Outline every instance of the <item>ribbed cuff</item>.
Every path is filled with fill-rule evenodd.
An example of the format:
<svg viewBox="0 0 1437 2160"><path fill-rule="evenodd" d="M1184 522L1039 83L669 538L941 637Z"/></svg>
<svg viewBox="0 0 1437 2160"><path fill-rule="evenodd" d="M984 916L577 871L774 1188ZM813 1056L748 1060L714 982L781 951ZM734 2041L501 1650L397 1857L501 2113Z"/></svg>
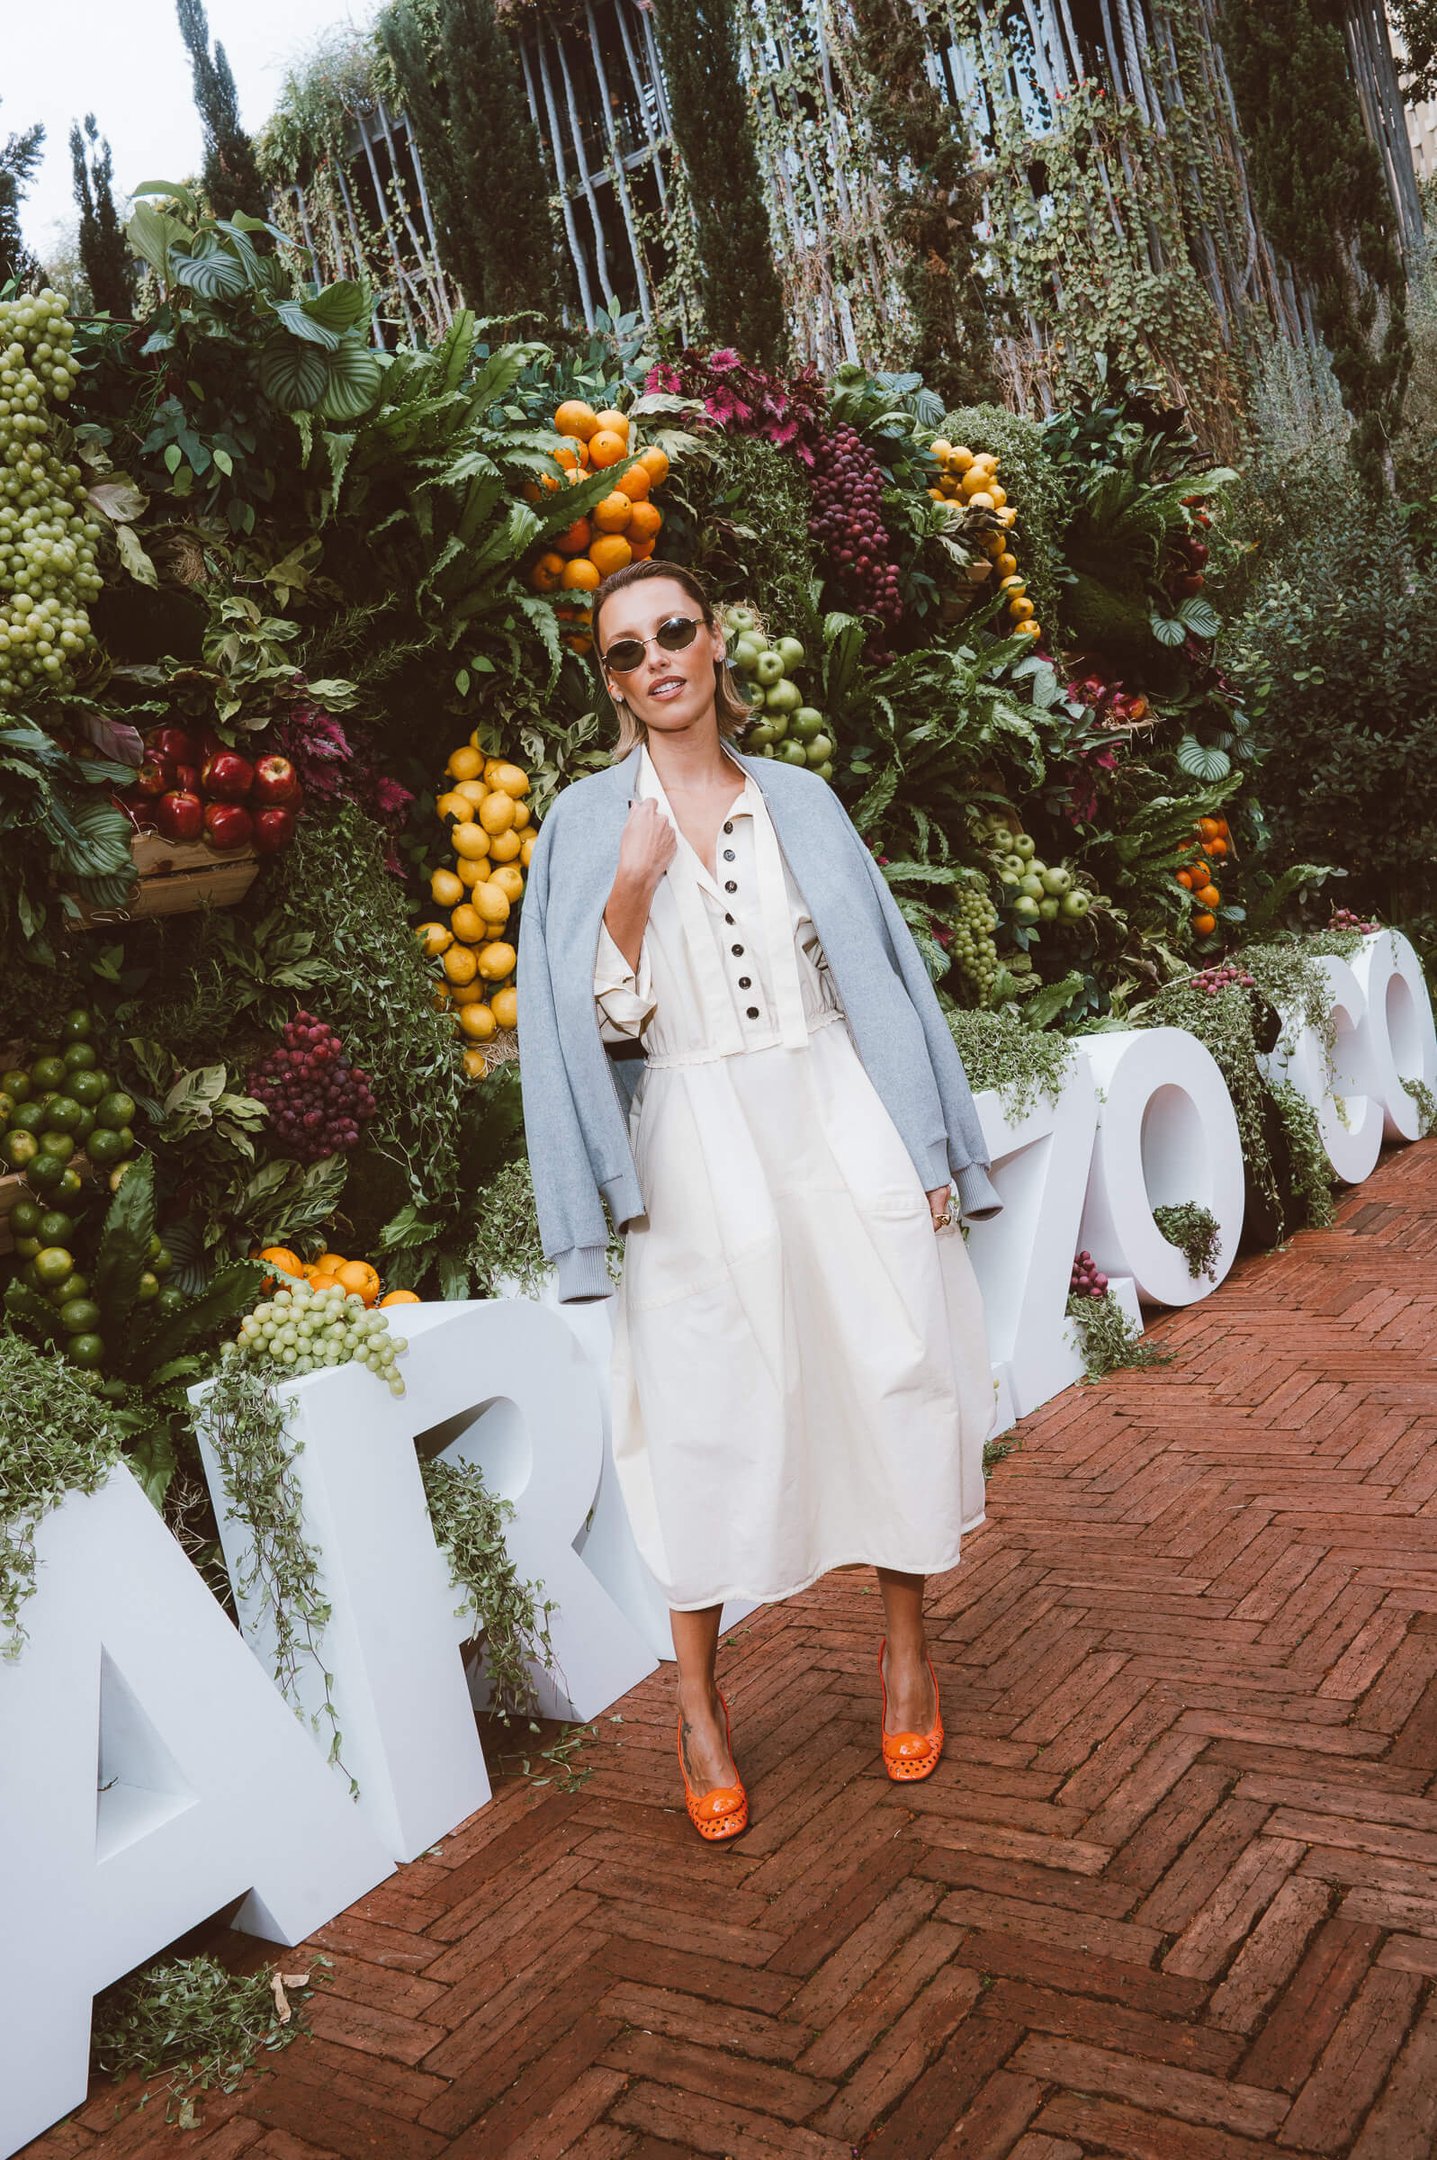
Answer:
<svg viewBox="0 0 1437 2160"><path fill-rule="evenodd" d="M1004 1204L992 1183L985 1166L973 1162L959 1171L956 1178L960 1216L971 1221L987 1220L1001 1212Z"/></svg>
<svg viewBox="0 0 1437 2160"><path fill-rule="evenodd" d="M575 1246L553 1257L557 1273L557 1294L560 1303L608 1297L613 1293L614 1286L608 1273L605 1246L581 1247Z"/></svg>

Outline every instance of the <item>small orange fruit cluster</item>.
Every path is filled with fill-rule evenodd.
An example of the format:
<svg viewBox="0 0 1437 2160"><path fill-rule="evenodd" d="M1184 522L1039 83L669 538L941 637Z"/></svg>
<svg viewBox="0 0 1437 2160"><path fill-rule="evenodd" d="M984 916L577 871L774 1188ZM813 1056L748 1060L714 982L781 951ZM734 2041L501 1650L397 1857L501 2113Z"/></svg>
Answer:
<svg viewBox="0 0 1437 2160"><path fill-rule="evenodd" d="M601 471L614 472L613 488L587 514L575 520L536 560L530 572L531 584L537 592L587 595L597 589L607 575L652 555L664 516L651 497L669 475L669 459L657 445L635 454L631 421L615 409L597 411L579 399L562 402L553 415L553 427L565 440L552 455L573 485ZM568 623L584 624L587 600L556 609ZM577 651L590 649L587 628L569 630L567 640ZM553 490L562 483L547 475L541 485Z"/></svg>
<svg viewBox="0 0 1437 2160"><path fill-rule="evenodd" d="M1217 928L1216 910L1222 901L1218 881L1220 863L1231 855L1232 841L1228 820L1220 817L1204 817L1199 820L1193 837L1180 846L1181 867L1175 872L1176 882L1191 895L1194 910L1190 925L1198 937L1210 936Z"/></svg>
<svg viewBox="0 0 1437 2160"><path fill-rule="evenodd" d="M517 1024L516 948L508 933L511 912L523 896L526 870L538 835L528 801L530 775L514 762L480 752L477 733L452 753L445 770L450 784L435 806L447 829L454 865L435 868L430 879L430 897L448 911L447 920L430 919L417 926L426 956L437 961L435 1002L452 1012L465 1046L464 1066L471 1079L482 1077L488 1066L481 1044Z"/></svg>
<svg viewBox="0 0 1437 2160"><path fill-rule="evenodd" d="M281 1276L308 1282L314 1290L335 1286L360 1297L366 1308L421 1301L413 1290L400 1289L383 1294L380 1274L370 1263L351 1259L328 1249L311 1262L304 1262L293 1249L271 1244L253 1255L273 1271L264 1286L267 1294Z"/></svg>
<svg viewBox="0 0 1437 2160"><path fill-rule="evenodd" d="M984 560L973 562L968 571L969 580L981 589L996 575L1000 582L1013 632L1037 639L1043 634L1013 551L1018 515L998 477L1000 461L995 454L952 444L940 437L929 448L939 468L938 478L928 491L933 498L993 514L993 525L984 525L977 538Z"/></svg>

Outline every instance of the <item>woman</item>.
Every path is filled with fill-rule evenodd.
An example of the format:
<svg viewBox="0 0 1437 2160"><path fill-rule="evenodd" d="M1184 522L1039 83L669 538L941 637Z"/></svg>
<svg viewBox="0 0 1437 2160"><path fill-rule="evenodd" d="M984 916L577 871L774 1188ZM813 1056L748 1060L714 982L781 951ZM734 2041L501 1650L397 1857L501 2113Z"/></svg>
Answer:
<svg viewBox="0 0 1437 2160"><path fill-rule="evenodd" d="M924 1577L955 1565L962 1531L982 1516L981 1450L993 1403L978 1294L951 1201L975 1220L998 1212L972 1097L922 960L879 871L829 786L804 768L739 756L731 743L748 716L726 666L723 634L691 573L653 559L612 575L594 596L593 638L620 727L614 765L563 790L543 823L531 865L519 946L519 1021L525 1117L541 1232L564 1301L607 1293L602 1195L626 1240L613 1355L613 1455L638 1548L668 1597L678 1669L678 1751L690 1817L706 1840L738 1835L749 1816L714 1670L721 1610L726 1598L780 1599L842 1564L875 1564L888 1628L879 1652L882 1759L894 1780L929 1776L944 1738L923 1623Z"/></svg>

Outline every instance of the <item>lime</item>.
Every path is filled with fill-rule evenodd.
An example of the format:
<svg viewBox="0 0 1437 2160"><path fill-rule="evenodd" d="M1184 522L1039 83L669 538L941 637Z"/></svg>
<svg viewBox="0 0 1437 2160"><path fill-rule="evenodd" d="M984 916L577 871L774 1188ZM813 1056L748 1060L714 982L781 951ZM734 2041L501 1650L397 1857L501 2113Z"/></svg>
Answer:
<svg viewBox="0 0 1437 2160"><path fill-rule="evenodd" d="M97 1330L101 1319L100 1307L92 1300L84 1297L74 1297L61 1306L59 1313L60 1324L67 1334L74 1335L91 1334Z"/></svg>
<svg viewBox="0 0 1437 2160"><path fill-rule="evenodd" d="M110 1170L107 1181L109 1188L112 1193L118 1192L122 1182L128 1170L132 1167L132 1163L128 1161L122 1161Z"/></svg>
<svg viewBox="0 0 1437 2160"><path fill-rule="evenodd" d="M138 1112L138 1106L133 1097L125 1093L117 1091L105 1095L96 1107L97 1124L108 1129L118 1131L131 1124Z"/></svg>
<svg viewBox="0 0 1437 2160"><path fill-rule="evenodd" d="M38 1143L32 1134L22 1129L13 1129L0 1136L0 1156L11 1170L27 1170L38 1153Z"/></svg>
<svg viewBox="0 0 1437 2160"><path fill-rule="evenodd" d="M136 1303L147 1303L156 1298L160 1290L160 1282L153 1272L146 1270L141 1275L136 1292Z"/></svg>
<svg viewBox="0 0 1437 2160"><path fill-rule="evenodd" d="M173 1268L173 1260L167 1248L160 1241L152 1241L150 1253L150 1263L153 1271L159 1278L167 1275Z"/></svg>
<svg viewBox="0 0 1437 2160"><path fill-rule="evenodd" d="M63 1166L69 1161L75 1146L73 1136L66 1130L47 1127L37 1135L42 1155L51 1155Z"/></svg>
<svg viewBox="0 0 1437 2160"><path fill-rule="evenodd" d="M31 1082L27 1073L19 1069L10 1069L0 1075L0 1088L17 1103L27 1100L31 1093Z"/></svg>
<svg viewBox="0 0 1437 2160"><path fill-rule="evenodd" d="M20 1199L11 1210L8 1218L11 1231L17 1236L34 1237L41 1234L42 1225L46 1219L45 1211L35 1201ZM46 1242L60 1242L58 1238L46 1240Z"/></svg>
<svg viewBox="0 0 1437 2160"><path fill-rule="evenodd" d="M60 1033L63 1042L72 1043L84 1041L91 1035L93 1023L92 1017L88 1010L76 1007L67 1011L61 1024Z"/></svg>
<svg viewBox="0 0 1437 2160"><path fill-rule="evenodd" d="M41 1240L33 1235L23 1235L14 1237L13 1243L15 1252L23 1260L32 1261L41 1248Z"/></svg>
<svg viewBox="0 0 1437 2160"><path fill-rule="evenodd" d="M36 1091L57 1090L64 1085L67 1075L63 1060L58 1055L38 1056L30 1067L31 1082Z"/></svg>
<svg viewBox="0 0 1437 2160"><path fill-rule="evenodd" d="M25 1207L27 1218L33 1216L37 1218L32 1228L27 1224L24 1234L38 1236L45 1246L64 1246L74 1233L75 1225L72 1216L60 1209L40 1210L32 1203ZM12 1227L22 1210L18 1206L11 1214Z"/></svg>
<svg viewBox="0 0 1437 2160"><path fill-rule="evenodd" d="M0 1088L0 1125L7 1124L16 1106L15 1100Z"/></svg>
<svg viewBox="0 0 1437 2160"><path fill-rule="evenodd" d="M184 1292L172 1285L161 1288L154 1300L157 1314L164 1318L173 1317L187 1309L189 1301Z"/></svg>
<svg viewBox="0 0 1437 2160"><path fill-rule="evenodd" d="M46 1294L52 1303L58 1308L75 1299L88 1297L90 1289L89 1279L76 1270L66 1277L57 1285L47 1286Z"/></svg>
<svg viewBox="0 0 1437 2160"><path fill-rule="evenodd" d="M59 1092L47 1106L46 1124L49 1129L62 1132L73 1132L82 1112L82 1107L74 1098Z"/></svg>
<svg viewBox="0 0 1437 2160"><path fill-rule="evenodd" d="M84 1145L95 1127L94 1112L80 1106L78 1120L71 1128L73 1138L80 1145Z"/></svg>
<svg viewBox="0 0 1437 2160"><path fill-rule="evenodd" d="M68 1249L59 1245L44 1246L34 1260L35 1272L40 1282L48 1288L66 1280L75 1270L74 1259Z"/></svg>
<svg viewBox="0 0 1437 2160"><path fill-rule="evenodd" d="M91 1162L98 1168L109 1168L122 1160L127 1151L120 1133L98 1125L89 1134L85 1143L86 1152Z"/></svg>
<svg viewBox="0 0 1437 2160"><path fill-rule="evenodd" d="M119 1136L123 1144L126 1156L132 1154L136 1147L138 1141L131 1125L127 1124L119 1129Z"/></svg>
<svg viewBox="0 0 1437 2160"><path fill-rule="evenodd" d="M68 1086L72 1098L84 1108L93 1109L109 1090L105 1076L97 1072L82 1070L72 1074Z"/></svg>
<svg viewBox="0 0 1437 2160"><path fill-rule="evenodd" d="M92 1045L86 1042L73 1042L63 1051L63 1062L68 1072L74 1073L82 1070L98 1068L98 1056Z"/></svg>
<svg viewBox="0 0 1437 2160"><path fill-rule="evenodd" d="M26 1176L34 1189L41 1192L50 1192L58 1186L66 1168L65 1162L51 1154L38 1151L26 1169Z"/></svg>
<svg viewBox="0 0 1437 2160"><path fill-rule="evenodd" d="M55 1197L62 1201L72 1201L79 1197L83 1189L83 1180L78 1169L71 1163L65 1167L59 1180L53 1189Z"/></svg>
<svg viewBox="0 0 1437 2160"><path fill-rule="evenodd" d="M46 1123L44 1108L40 1103L27 1100L18 1104L11 1117L10 1130L31 1133L37 1133Z"/></svg>
<svg viewBox="0 0 1437 2160"><path fill-rule="evenodd" d="M81 1333L70 1338L65 1347L65 1354L69 1361L84 1369L93 1370L102 1364L105 1354L105 1346L101 1337L94 1333Z"/></svg>

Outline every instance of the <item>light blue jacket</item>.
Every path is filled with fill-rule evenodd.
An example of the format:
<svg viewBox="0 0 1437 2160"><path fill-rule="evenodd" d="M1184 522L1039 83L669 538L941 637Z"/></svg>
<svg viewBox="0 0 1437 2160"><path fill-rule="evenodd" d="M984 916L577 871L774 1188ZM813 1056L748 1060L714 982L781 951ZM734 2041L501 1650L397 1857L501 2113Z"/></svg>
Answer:
<svg viewBox="0 0 1437 2160"><path fill-rule="evenodd" d="M518 1023L524 1120L543 1250L557 1268L557 1293L563 1303L609 1294L603 1200L620 1230L645 1209L628 1135L628 1111L643 1059L611 1055L602 1037L592 984L598 937L638 772L638 750L623 760L562 790L543 820L528 871L518 946ZM975 1221L996 1214L1002 1205L987 1175L987 1155L971 1091L927 970L885 880L833 790L803 767L734 754L762 789L786 860L809 909L857 1050L927 1191L956 1180L962 1213Z"/></svg>

